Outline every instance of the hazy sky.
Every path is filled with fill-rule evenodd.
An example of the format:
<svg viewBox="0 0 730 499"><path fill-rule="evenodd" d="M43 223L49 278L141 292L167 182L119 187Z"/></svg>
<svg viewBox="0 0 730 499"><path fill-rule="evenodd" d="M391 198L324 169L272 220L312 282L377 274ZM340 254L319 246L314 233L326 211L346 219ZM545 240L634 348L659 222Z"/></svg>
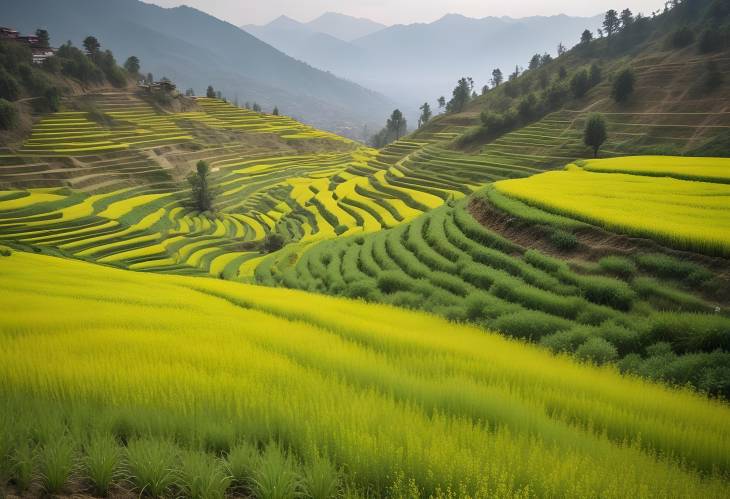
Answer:
<svg viewBox="0 0 730 499"><path fill-rule="evenodd" d="M503 16L521 17L533 15L552 15L562 13L579 16L589 16L613 8L620 10L627 6L635 13L648 13L663 6L665 0L624 0L618 3L614 0L392 0L182 0L143 0L160 6L169 7L185 4L237 25L246 24L263 24L283 14L301 21L308 21L325 12L331 11L361 17L366 17L385 24L391 24L433 21L448 13L459 13L470 17Z"/></svg>

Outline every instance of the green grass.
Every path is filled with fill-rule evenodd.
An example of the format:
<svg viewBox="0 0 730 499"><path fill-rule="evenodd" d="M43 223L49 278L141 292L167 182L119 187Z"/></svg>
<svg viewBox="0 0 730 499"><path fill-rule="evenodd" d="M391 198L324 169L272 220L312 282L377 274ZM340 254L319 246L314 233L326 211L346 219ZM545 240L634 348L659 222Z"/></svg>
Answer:
<svg viewBox="0 0 730 499"><path fill-rule="evenodd" d="M728 495L728 407L687 390L675 390L619 374L613 367L598 368L475 328L450 323L435 316L287 290L255 287L211 279L133 273L62 259L16 252L0 261L3 288L0 373L3 379L0 419L16 438L12 455L31 454L33 463L59 431L73 439L84 463L89 446L80 444L100 431L119 440L134 491L147 496L220 493L230 475L232 487L250 487L261 497L291 497L292 491L345 489L380 496L405 488L436 496L439 490L461 490L473 496L487 496L499 487L537 496L584 497L586 492L605 497L650 496L721 497ZM601 362L597 340L582 348L590 362ZM535 323L545 317L526 313L516 322ZM553 319L555 332L567 329Z"/></svg>

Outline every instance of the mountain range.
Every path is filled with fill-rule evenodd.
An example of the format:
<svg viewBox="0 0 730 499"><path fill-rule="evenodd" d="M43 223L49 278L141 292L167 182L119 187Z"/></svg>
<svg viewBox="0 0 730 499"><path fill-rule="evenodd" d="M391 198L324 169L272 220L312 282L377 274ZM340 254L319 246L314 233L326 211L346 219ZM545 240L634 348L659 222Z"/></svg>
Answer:
<svg viewBox="0 0 730 499"><path fill-rule="evenodd" d="M583 30L587 28L595 31L600 25L602 17L540 16L516 19L507 17L488 17L477 19L455 14L449 14L434 22L376 28L375 24L341 15L329 18L340 24L355 26L345 31L349 36L339 36L330 23L315 21L306 24L283 16L264 26L246 25L241 28L293 57L382 93L395 100L412 108L426 100L435 101L438 96L448 94L460 76L472 76L479 86L488 81L494 68L500 67L506 75L518 64L525 66L532 55L550 50L554 56L558 42L570 47L577 42ZM359 37L353 35L369 30L371 32Z"/></svg>
<svg viewBox="0 0 730 499"><path fill-rule="evenodd" d="M143 71L171 78L181 89L192 87L199 94L210 84L229 98L260 103L266 111L278 106L282 112L317 126L350 136L357 136L364 123L380 123L395 104L380 94L294 59L233 25L190 7L163 8L134 0L29 0L21 2L3 2L1 23L27 33L41 27L50 31L52 45L57 46L69 39L78 47L87 35L98 37L103 49L111 49L121 64L128 56L135 55L141 59ZM327 29L328 22L335 25L329 16L317 23L318 29Z"/></svg>

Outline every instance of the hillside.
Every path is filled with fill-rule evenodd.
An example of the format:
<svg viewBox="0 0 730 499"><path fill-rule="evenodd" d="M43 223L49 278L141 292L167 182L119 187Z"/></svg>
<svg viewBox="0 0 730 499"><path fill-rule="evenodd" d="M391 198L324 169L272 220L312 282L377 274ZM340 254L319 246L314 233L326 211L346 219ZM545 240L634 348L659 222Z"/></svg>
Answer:
<svg viewBox="0 0 730 499"><path fill-rule="evenodd" d="M78 490L76 481L65 485L70 473L99 490L192 497L201 489L214 498L228 494L268 497L270 482L287 498L304 489L332 498L341 488L355 494L444 497L440 491L457 489L471 497L488 497L498 490L530 497L584 497L587 489L602 497L727 497L729 407L685 391L676 391L554 356L537 348L424 314L284 290L247 286L218 280L134 273L22 252L0 257L0 326L0 393L4 402L0 408L1 471L10 469L15 491ZM27 456L23 446L32 438L40 470L55 469L35 482L27 481L20 467L7 468L4 456ZM75 449L90 466L74 468ZM105 476L96 463L113 471Z"/></svg>
<svg viewBox="0 0 730 499"><path fill-rule="evenodd" d="M25 32L31 32L42 26L51 33L53 44L71 39L77 46L86 35L93 34L122 60L134 54L142 60L145 72L152 72L156 77L168 76L183 89L191 87L200 95L210 83L232 100L237 97L240 102L256 101L269 111L276 105L288 113L316 126L356 137L365 123L378 122L394 106L389 100L371 91L295 60L237 28L197 10L187 7L165 9L135 0L114 0L103 2L92 0L72 0L61 2L50 0L34 0L27 2L9 2L3 6L3 22Z"/></svg>
<svg viewBox="0 0 730 499"><path fill-rule="evenodd" d="M121 68L106 47L84 51L68 46L38 66L20 40L0 42L0 135L0 426L0 497L72 496L230 498L523 498L728 497L730 485L730 121L730 11L721 0L686 1L651 19L625 19L613 35L585 42L554 59L537 56L531 68L474 97L464 77L445 110L416 131L378 150L279 113L253 111L220 98L182 95L168 81L138 86L133 65ZM587 123L592 126L595 145L583 143Z"/></svg>

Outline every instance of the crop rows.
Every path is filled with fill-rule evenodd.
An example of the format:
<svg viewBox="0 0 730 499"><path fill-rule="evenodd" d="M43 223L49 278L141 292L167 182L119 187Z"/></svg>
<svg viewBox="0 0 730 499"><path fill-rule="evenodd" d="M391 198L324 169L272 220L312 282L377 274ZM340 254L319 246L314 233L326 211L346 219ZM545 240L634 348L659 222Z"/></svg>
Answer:
<svg viewBox="0 0 730 499"><path fill-rule="evenodd" d="M525 179L498 182L494 187L502 193L548 210L580 219L617 231L660 240L671 246L714 255L730 256L730 186L726 183L695 181L699 176L708 181L710 176L718 176L725 182L728 178L728 160L712 158L679 158L654 164L650 157L646 166L641 167L642 157L610 161L605 168L602 162L588 162L586 170L574 164L561 171L548 172ZM690 179L669 178L668 174ZM628 173L614 173L617 169ZM643 175L645 168L651 175Z"/></svg>
<svg viewBox="0 0 730 499"><path fill-rule="evenodd" d="M728 407L686 391L673 390L548 354L531 346L424 314L285 290L246 286L218 280L121 272L96 265L24 253L0 257L1 308L0 391L0 459L17 465L0 467L19 490L64 492L76 487L125 487L155 495L195 495L192 486L214 486L205 497L236 495L270 497L270 485L289 498L313 486L315 470L353 496L454 497L448 491L477 498L505 494L527 497L585 497L587 493L602 497L727 497ZM100 473L100 460L112 465L112 473ZM316 497L333 497L331 488Z"/></svg>

